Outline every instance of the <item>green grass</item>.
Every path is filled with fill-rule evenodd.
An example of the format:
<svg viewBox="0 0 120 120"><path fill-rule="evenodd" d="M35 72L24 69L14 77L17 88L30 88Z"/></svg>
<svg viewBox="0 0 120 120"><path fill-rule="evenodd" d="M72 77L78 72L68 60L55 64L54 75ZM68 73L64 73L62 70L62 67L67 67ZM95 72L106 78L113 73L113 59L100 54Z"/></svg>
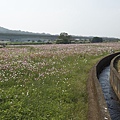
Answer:
<svg viewBox="0 0 120 120"><path fill-rule="evenodd" d="M27 53L23 53L17 54L12 57L7 59L6 62L0 61L1 64L4 64L0 71L0 120L86 120L87 118L88 103L86 86L87 82L88 74L92 66L101 58L106 54L98 55L87 55L84 59L83 55L79 54L64 56L56 56L58 55L52 56L53 55L45 56L39 56L39 54L34 54L35 50L30 48Z"/></svg>

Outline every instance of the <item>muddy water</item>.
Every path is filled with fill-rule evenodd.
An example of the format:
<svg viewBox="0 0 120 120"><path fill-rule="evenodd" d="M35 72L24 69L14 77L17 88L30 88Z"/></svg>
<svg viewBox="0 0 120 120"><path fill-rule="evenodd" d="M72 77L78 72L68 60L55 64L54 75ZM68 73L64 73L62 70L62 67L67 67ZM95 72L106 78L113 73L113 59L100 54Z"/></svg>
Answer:
<svg viewBox="0 0 120 120"><path fill-rule="evenodd" d="M99 76L99 81L101 85L104 96L109 110L110 115L112 120L120 120L120 101L119 103L118 99L113 90L111 87L109 79L110 71L110 67L109 66L105 68Z"/></svg>

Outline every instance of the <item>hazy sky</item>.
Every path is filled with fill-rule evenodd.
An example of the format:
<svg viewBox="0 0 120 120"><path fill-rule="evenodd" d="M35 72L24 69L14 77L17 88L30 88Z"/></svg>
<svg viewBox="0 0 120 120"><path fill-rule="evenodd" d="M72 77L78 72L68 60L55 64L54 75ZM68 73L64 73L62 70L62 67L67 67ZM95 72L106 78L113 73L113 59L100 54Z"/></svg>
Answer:
<svg viewBox="0 0 120 120"><path fill-rule="evenodd" d="M10 29L16 30L20 30L36 32L42 33L42 32L54 34L60 34L60 32L66 32L69 34L75 35L92 36L96 36L119 37L120 39L120 0L0 0L0 26Z"/></svg>

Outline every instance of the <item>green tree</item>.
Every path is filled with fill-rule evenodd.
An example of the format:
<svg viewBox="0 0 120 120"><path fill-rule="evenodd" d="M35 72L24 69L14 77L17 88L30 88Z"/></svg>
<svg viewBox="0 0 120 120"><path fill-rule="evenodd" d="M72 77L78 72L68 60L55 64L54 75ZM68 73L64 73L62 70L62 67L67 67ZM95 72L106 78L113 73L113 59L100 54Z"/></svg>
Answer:
<svg viewBox="0 0 120 120"><path fill-rule="evenodd" d="M71 42L71 36L67 34L69 33L62 32L64 33L60 33L59 39L55 42L58 44L70 44Z"/></svg>
<svg viewBox="0 0 120 120"><path fill-rule="evenodd" d="M99 37L92 37L94 38L90 41L93 43L98 43L103 42L103 39Z"/></svg>

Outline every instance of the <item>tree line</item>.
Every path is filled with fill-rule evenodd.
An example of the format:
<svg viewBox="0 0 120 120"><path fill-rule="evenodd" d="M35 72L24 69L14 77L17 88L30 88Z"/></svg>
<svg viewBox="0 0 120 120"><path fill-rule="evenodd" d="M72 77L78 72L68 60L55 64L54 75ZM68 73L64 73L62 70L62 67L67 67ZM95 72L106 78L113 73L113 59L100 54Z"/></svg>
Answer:
<svg viewBox="0 0 120 120"><path fill-rule="evenodd" d="M68 33L63 32L61 33L60 34L57 41L56 40L56 44L71 44L73 39L71 35L68 35ZM99 37L94 37L89 41L92 43L99 43L103 42L103 38Z"/></svg>

